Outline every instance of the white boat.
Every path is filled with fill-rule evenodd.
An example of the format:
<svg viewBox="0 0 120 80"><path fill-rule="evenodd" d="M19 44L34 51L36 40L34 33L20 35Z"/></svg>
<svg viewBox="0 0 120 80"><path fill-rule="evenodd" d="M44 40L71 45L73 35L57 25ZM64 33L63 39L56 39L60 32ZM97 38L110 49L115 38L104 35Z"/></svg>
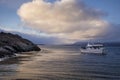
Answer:
<svg viewBox="0 0 120 80"><path fill-rule="evenodd" d="M104 48L102 44L90 44L88 43L86 47L80 49L81 53L91 53L100 54L104 54Z"/></svg>

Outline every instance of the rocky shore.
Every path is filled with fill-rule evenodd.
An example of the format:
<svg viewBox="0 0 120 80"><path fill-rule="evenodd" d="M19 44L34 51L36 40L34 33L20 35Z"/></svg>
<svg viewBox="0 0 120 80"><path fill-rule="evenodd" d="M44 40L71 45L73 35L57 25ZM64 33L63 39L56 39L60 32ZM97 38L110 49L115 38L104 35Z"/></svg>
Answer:
<svg viewBox="0 0 120 80"><path fill-rule="evenodd" d="M30 41L21 37L18 35L13 34L9 33L0 32L0 58L9 57L14 56L16 52L17 53L21 53L20 54L23 52L34 51L40 51L41 50L38 46L34 44Z"/></svg>

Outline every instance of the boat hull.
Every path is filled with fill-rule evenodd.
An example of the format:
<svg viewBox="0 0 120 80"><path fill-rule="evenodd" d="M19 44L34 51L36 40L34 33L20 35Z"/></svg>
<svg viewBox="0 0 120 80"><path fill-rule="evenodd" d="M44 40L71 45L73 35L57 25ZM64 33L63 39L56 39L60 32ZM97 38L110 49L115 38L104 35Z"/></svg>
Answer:
<svg viewBox="0 0 120 80"><path fill-rule="evenodd" d="M90 53L97 54L104 54L103 48L101 49L80 49L81 53L85 53L92 54Z"/></svg>

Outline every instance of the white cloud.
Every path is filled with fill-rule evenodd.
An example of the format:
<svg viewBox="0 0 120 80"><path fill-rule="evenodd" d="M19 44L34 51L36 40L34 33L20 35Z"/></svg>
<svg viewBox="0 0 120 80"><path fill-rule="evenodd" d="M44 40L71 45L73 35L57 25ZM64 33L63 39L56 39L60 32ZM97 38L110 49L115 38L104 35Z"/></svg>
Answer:
<svg viewBox="0 0 120 80"><path fill-rule="evenodd" d="M47 2L46 2L43 0L33 0L32 2L24 3L20 8L18 11L18 15L19 15L22 21L31 27L37 29L41 30L40 31L50 35L65 39L65 40L69 40L74 41L84 39L88 39L88 37L89 35L89 38L93 38L93 36L95 36L102 32L108 25L108 23L102 19L101 19L104 15L105 14L101 11L96 9L90 8L89 8L82 2L78 0L55 0L57 1L53 3Z"/></svg>

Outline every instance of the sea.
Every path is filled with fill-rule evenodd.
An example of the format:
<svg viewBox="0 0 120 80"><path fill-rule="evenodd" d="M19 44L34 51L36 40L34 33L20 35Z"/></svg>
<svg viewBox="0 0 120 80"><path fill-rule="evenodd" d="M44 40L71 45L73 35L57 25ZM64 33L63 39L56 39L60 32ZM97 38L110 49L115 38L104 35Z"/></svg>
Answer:
<svg viewBox="0 0 120 80"><path fill-rule="evenodd" d="M18 54L18 56L7 59L3 61L0 61L0 80L120 80L120 47L105 47L105 51L106 55L87 54L81 54L80 51L80 46L71 46L53 45L39 45L39 47L43 50L39 51L35 52L35 51Z"/></svg>

